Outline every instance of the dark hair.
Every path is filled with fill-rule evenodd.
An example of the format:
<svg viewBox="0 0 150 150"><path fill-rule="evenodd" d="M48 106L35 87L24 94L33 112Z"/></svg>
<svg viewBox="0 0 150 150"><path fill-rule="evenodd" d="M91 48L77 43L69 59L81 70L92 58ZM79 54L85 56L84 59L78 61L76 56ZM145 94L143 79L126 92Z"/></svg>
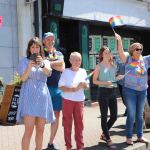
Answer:
<svg viewBox="0 0 150 150"><path fill-rule="evenodd" d="M43 49L42 51L43 47L42 49L42 44L39 38L37 37L33 37L33 39L32 37L28 43L27 49L26 52L27 58L29 58L31 54L30 49L30 47L34 44L41 46L40 47L40 54L43 58Z"/></svg>
<svg viewBox="0 0 150 150"><path fill-rule="evenodd" d="M99 62L102 62L103 60L103 52L107 49L111 52L109 48L110 47L104 46L100 49L99 56ZM113 64L113 58L111 56L110 61L110 63Z"/></svg>

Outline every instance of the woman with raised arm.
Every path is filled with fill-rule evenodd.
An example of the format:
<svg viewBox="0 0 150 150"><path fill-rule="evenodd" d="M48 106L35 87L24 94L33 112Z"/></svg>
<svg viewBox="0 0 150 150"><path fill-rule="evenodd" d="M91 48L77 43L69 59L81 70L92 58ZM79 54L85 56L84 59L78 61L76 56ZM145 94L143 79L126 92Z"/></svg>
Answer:
<svg viewBox="0 0 150 150"><path fill-rule="evenodd" d="M143 137L143 117L144 107L146 96L147 86L148 88L147 81L147 71L150 66L150 55L146 56L142 56L143 46L142 44L138 43L134 43L130 45L129 49L129 53L123 51L122 41L120 36L116 32L115 36L118 42L118 53L120 57L120 58L125 65L125 77L124 84L125 90L124 88L125 93L125 97L127 110L126 131L126 137L127 135L126 143L129 145L133 145L133 139L132 141L133 131L133 126L135 121L136 121L136 125L137 141L139 142L146 143L149 141Z"/></svg>

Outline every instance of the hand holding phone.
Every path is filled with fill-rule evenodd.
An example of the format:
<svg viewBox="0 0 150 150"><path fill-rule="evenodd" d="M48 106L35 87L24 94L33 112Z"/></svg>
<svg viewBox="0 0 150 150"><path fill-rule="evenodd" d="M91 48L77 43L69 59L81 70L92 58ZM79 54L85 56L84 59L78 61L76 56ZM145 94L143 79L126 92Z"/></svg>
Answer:
<svg viewBox="0 0 150 150"><path fill-rule="evenodd" d="M30 55L29 59L35 62L36 62L36 59L38 55L38 53L34 53Z"/></svg>
<svg viewBox="0 0 150 150"><path fill-rule="evenodd" d="M43 59L39 54L36 58L36 62L39 66L43 61Z"/></svg>

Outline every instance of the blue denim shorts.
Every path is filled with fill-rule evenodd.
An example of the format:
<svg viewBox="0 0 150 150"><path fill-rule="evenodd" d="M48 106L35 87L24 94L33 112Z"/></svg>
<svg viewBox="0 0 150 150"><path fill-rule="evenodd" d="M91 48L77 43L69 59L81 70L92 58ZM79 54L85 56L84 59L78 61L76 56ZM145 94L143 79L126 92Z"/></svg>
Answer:
<svg viewBox="0 0 150 150"><path fill-rule="evenodd" d="M54 111L58 111L62 110L62 98L61 93L62 93L60 89L57 87L52 87L48 86L49 91L51 96L53 107Z"/></svg>

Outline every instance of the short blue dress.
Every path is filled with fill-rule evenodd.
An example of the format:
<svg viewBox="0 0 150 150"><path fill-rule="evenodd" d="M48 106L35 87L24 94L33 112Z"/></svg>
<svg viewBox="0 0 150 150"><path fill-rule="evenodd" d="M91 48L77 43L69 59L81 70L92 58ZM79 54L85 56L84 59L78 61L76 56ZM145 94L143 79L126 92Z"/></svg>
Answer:
<svg viewBox="0 0 150 150"><path fill-rule="evenodd" d="M26 116L30 116L44 118L48 124L55 121L55 116L53 110L51 99L51 97L46 83L47 79L47 76L43 73L42 68L38 67L32 67L29 77L25 82L23 82L20 93L19 102L16 119L18 124L23 122L23 117ZM22 75L26 69L28 65L29 61L27 58L23 58L20 62L18 66L18 71L19 75ZM49 63L48 60L45 60L45 63Z"/></svg>

